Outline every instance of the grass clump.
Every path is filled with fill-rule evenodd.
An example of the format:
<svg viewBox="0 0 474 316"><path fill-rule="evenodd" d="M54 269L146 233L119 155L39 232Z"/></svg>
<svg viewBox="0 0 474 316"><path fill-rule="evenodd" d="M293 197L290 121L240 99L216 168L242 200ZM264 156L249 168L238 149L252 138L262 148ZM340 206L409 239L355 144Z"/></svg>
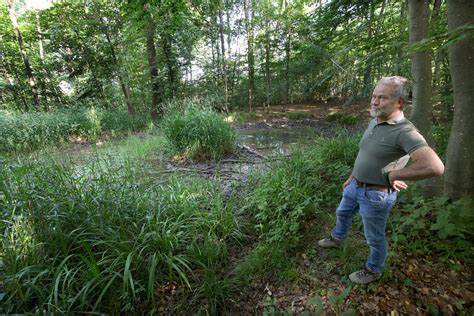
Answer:
<svg viewBox="0 0 474 316"><path fill-rule="evenodd" d="M231 288L220 273L222 261L226 259L228 242L239 235L231 203L225 203L220 189L205 180L178 181L171 179L167 184L151 186L142 179L141 172L126 164L112 166L102 161L83 169L66 164L51 162L21 162L0 164L1 223L0 271L2 290L6 294L1 298L0 313L74 313L89 312L119 314L152 312L159 303L159 289L167 284L175 284L177 292L183 297L198 292L200 301L212 310L223 305ZM201 286L212 281L223 284L207 290Z"/></svg>
<svg viewBox="0 0 474 316"><path fill-rule="evenodd" d="M358 123L359 119L357 115L350 113L334 111L328 114L327 119L330 122L334 122L345 125L353 125Z"/></svg>
<svg viewBox="0 0 474 316"><path fill-rule="evenodd" d="M200 160L212 158L211 159L218 160L233 150L236 136L232 128L224 121L222 117L213 111L199 110L192 109L184 112L176 112L165 116L161 124L161 128L168 142L173 153L184 156L188 158Z"/></svg>
<svg viewBox="0 0 474 316"><path fill-rule="evenodd" d="M325 208L334 206L340 196L341 184L349 175L351 166L357 153L357 137L340 136L332 139L323 138L319 140L317 147L308 150L295 152L289 160L279 162L267 173L257 180L256 189L250 193L248 207L253 215L256 232L259 236L259 245L253 255L248 258L251 262L246 268L254 271L276 273L291 262L291 254L300 243L303 234L301 229L303 222L309 218L321 213Z"/></svg>

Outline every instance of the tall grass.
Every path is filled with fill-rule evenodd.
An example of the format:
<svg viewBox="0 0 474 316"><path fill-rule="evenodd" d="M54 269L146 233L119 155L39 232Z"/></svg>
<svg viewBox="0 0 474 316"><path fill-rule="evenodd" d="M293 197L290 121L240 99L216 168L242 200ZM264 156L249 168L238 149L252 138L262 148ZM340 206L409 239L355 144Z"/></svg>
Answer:
<svg viewBox="0 0 474 316"><path fill-rule="evenodd" d="M112 133L144 130L149 127L151 123L149 118L144 116L130 116L126 111L116 110L103 110L92 108L91 109L75 110L66 110L49 113L38 112L24 113L10 113L2 112L0 115L0 152L27 151L34 150L49 145L53 145L66 140L70 136L75 135L82 136L90 140L95 140L105 132Z"/></svg>
<svg viewBox="0 0 474 316"><path fill-rule="evenodd" d="M0 164L0 190L3 194L0 201L3 220L0 227L2 247L0 253L1 279L6 295L1 302L0 313L66 313L89 312L114 313L140 313L153 311L158 304L157 289L170 282L176 283L181 294L200 292L201 300L216 308L224 303L218 287L215 292L203 291L203 280L223 280L219 273L219 264L225 258L228 240L239 235L238 226L233 214L231 203L225 203L220 190L205 180L178 181L171 179L166 185L152 186L141 178L141 173L128 164L108 166L107 161L101 161L83 169L66 164L24 161Z"/></svg>
<svg viewBox="0 0 474 316"><path fill-rule="evenodd" d="M161 128L164 134L167 139L171 149L174 153L195 159L207 159L209 158L217 160L233 150L236 136L231 127L225 122L221 116L212 111L196 110L193 109L182 112L174 112L166 116L161 123Z"/></svg>

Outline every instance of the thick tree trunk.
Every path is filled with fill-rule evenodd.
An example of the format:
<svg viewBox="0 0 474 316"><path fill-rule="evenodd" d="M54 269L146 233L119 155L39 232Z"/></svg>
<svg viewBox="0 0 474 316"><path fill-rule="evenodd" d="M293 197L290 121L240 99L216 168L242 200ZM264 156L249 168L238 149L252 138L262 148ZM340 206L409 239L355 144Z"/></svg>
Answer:
<svg viewBox="0 0 474 316"><path fill-rule="evenodd" d="M474 148L473 144L474 134L474 44L472 40L467 37L454 43L449 46L449 62L453 86L454 100L454 114L448 148L447 155L445 182L445 193L452 198L469 197L474 200ZM474 2L470 0L448 0L447 5L448 31L452 32L461 26L474 23Z"/></svg>
<svg viewBox="0 0 474 316"><path fill-rule="evenodd" d="M430 49L415 51L412 55L411 71L413 79L413 108L410 119L420 131L427 141L430 146L434 146L434 140L431 128L432 122L432 83L431 60L431 53ZM430 13L429 0L410 0L408 9L409 17L409 40L411 45L415 44L429 37ZM425 179L422 185L422 192L425 197L441 195L443 185L440 177Z"/></svg>
<svg viewBox="0 0 474 316"><path fill-rule="evenodd" d="M25 67L25 71L28 78L28 82L32 91L33 100L35 105L35 107L39 109L40 105L39 96L36 82L26 51L21 33L19 29L18 23L16 17L15 9L14 7L13 0L6 0L6 4L8 9L9 15L14 31L19 47L20 53Z"/></svg>
<svg viewBox="0 0 474 316"><path fill-rule="evenodd" d="M224 84L224 111L229 114L228 103L228 79L226 65L226 56L225 52L224 35L224 26L222 8L219 8L219 28L221 45L222 55L221 53L222 61L222 73Z"/></svg>
<svg viewBox="0 0 474 316"><path fill-rule="evenodd" d="M411 71L413 78L413 110L411 116L411 120L420 131L430 145L433 145L433 139L431 130L432 110L432 95L431 80L432 76L431 69L431 53L429 49L416 51L412 55ZM409 40L411 45L415 44L429 37L429 21L430 15L429 0L411 0L409 3Z"/></svg>
<svg viewBox="0 0 474 316"><path fill-rule="evenodd" d="M152 119L156 121L160 117L163 115L163 110L161 104L162 99L161 96L161 91L159 81L155 42L154 40L155 34L155 25L153 19L151 15L148 16L146 35L148 61L149 67L151 87L151 113Z"/></svg>
<svg viewBox="0 0 474 316"><path fill-rule="evenodd" d="M252 111L254 104L255 82L254 69L254 50L253 46L254 42L253 17L253 0L244 0L245 21L245 25L247 33L247 48L248 70L248 105L249 111Z"/></svg>

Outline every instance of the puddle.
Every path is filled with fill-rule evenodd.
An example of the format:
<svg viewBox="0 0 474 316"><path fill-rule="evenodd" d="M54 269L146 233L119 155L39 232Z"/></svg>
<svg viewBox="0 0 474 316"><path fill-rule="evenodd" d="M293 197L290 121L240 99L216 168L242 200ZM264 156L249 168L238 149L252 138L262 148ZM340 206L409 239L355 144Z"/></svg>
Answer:
<svg viewBox="0 0 474 316"><path fill-rule="evenodd" d="M237 142L247 145L261 154L267 156L287 155L291 153L292 149L298 146L309 146L315 143L317 136L317 134L314 129L308 127L294 128L288 129L284 128L262 129L250 129L240 130L238 134Z"/></svg>

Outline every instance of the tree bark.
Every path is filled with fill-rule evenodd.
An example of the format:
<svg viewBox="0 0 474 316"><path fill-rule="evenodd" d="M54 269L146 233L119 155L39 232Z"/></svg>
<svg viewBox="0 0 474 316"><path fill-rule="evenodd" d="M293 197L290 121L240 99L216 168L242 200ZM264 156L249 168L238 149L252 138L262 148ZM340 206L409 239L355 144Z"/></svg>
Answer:
<svg viewBox="0 0 474 316"><path fill-rule="evenodd" d="M226 65L226 56L225 52L224 35L224 24L223 17L222 8L219 8L219 28L221 45L222 55L221 53L222 61L222 73L224 84L224 109L225 113L229 114L228 103L228 81Z"/></svg>
<svg viewBox="0 0 474 316"><path fill-rule="evenodd" d="M445 181L444 186L445 190L445 194L454 199L462 197L470 197L474 202L474 148L473 144L474 134L474 126L473 122L474 118L474 45L472 39L464 38L454 43L449 46L449 61L453 87L454 99L454 114L448 147L447 156ZM451 32L464 25L474 23L474 2L470 0L448 0L447 5L448 31Z"/></svg>
<svg viewBox="0 0 474 316"><path fill-rule="evenodd" d="M411 71L413 78L413 108L411 116L411 120L420 131L430 145L434 142L431 131L432 109L432 90L431 85L432 81L431 64L431 53L429 49L424 49L412 53ZM409 0L409 40L411 45L415 44L429 37L429 21L430 15L429 0Z"/></svg>
<svg viewBox="0 0 474 316"><path fill-rule="evenodd" d="M167 34L162 34L161 44L163 52L165 57L165 61L168 74L168 82L172 98L176 97L178 89L177 84L176 61L172 49L172 37Z"/></svg>
<svg viewBox="0 0 474 316"><path fill-rule="evenodd" d="M434 140L431 129L432 125L432 113L433 109L432 102L432 81L431 58L431 49L424 49L412 53L411 73L413 78L413 108L410 119L420 131L427 141L430 146L434 147ZM429 0L410 0L408 9L409 17L409 40L411 45L415 44L429 37L430 13ZM441 178L435 177L423 181L421 193L426 197L434 196L442 194L442 188L443 186Z"/></svg>
<svg viewBox="0 0 474 316"><path fill-rule="evenodd" d="M291 89L290 68L290 64L291 42L291 35L290 26L286 24L291 22L285 22L285 41L284 45L285 49L285 93L283 105L283 111L286 111L286 106L289 102L292 103L291 96ZM288 6L287 0L284 0L283 4L284 6L285 11L286 10Z"/></svg>
<svg viewBox="0 0 474 316"><path fill-rule="evenodd" d="M162 101L161 90L159 82L159 77L154 36L155 38L155 24L152 16L149 13L148 17L146 33L147 50L147 54L149 67L151 87L151 113L152 119L156 121L159 118L163 115L163 109L161 103Z"/></svg>
<svg viewBox="0 0 474 316"><path fill-rule="evenodd" d="M372 74L373 56L373 52L369 51L368 54L368 59L367 57L365 68L363 80L364 85L363 92L363 97L370 95L372 88ZM374 20L375 4L371 1L370 8L369 18L368 25L368 35L367 39L368 43L372 43L374 36L374 26L375 22Z"/></svg>
<svg viewBox="0 0 474 316"><path fill-rule="evenodd" d="M28 82L32 91L33 100L36 108L39 109L40 105L39 96L36 82L29 60L24 44L23 40L16 17L15 9L14 7L13 0L6 0L6 4L8 9L9 15L14 31L19 47L20 52L25 68L25 72L28 78Z"/></svg>
<svg viewBox="0 0 474 316"><path fill-rule="evenodd" d="M266 35L265 33L266 38L265 45L265 70L266 92L266 104L267 110L268 112L270 106L271 100L270 95L271 97L271 84L270 63L271 59L270 40L270 20L267 18L265 22L265 29Z"/></svg>
<svg viewBox="0 0 474 316"><path fill-rule="evenodd" d="M253 46L254 42L253 17L253 0L244 0L245 21L245 25L247 34L247 49L248 71L248 105L249 111L252 111L254 104L255 82L254 69L254 50Z"/></svg>

